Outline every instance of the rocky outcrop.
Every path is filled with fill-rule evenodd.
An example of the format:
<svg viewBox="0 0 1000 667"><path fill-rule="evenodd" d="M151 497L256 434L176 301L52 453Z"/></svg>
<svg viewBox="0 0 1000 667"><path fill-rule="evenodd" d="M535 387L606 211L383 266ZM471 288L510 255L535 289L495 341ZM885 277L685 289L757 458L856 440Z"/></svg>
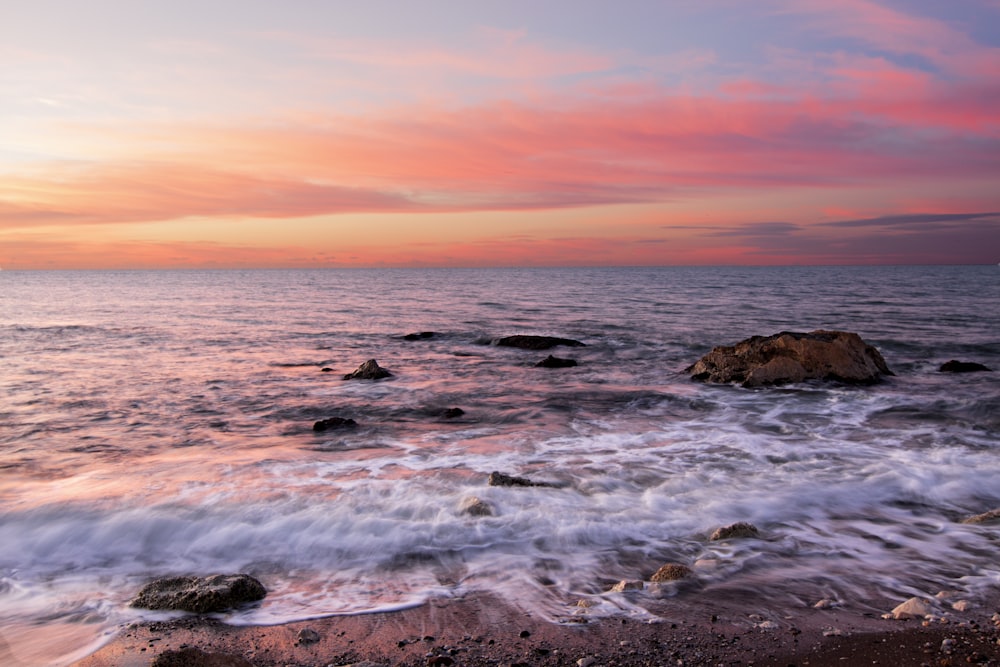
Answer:
<svg viewBox="0 0 1000 667"><path fill-rule="evenodd" d="M204 577L184 576L159 579L145 585L129 604L133 607L157 610L175 610L202 614L224 611L263 599L266 594L266 589L258 580L246 574L220 575Z"/></svg>
<svg viewBox="0 0 1000 667"><path fill-rule="evenodd" d="M961 521L962 524L975 525L992 523L996 522L1000 522L1000 508L999 508L969 517Z"/></svg>
<svg viewBox="0 0 1000 667"><path fill-rule="evenodd" d="M784 332L767 337L755 336L731 346L720 346L715 348L686 370L694 380L721 383L738 383L747 388L817 379L859 384L870 384L887 375L893 375L878 350L865 342L856 334L850 332L817 330L810 333Z"/></svg>
<svg viewBox="0 0 1000 667"><path fill-rule="evenodd" d="M677 563L667 563L662 566L650 577L650 581L656 583L661 583L680 580L693 576L693 572L690 567Z"/></svg>
<svg viewBox="0 0 1000 667"><path fill-rule="evenodd" d="M940 372L958 373L981 372L991 372L991 369L984 365L974 362L967 362L955 360L950 360L939 367Z"/></svg>
<svg viewBox="0 0 1000 667"><path fill-rule="evenodd" d="M525 478L508 475L494 470L489 476L488 481L488 486L498 486L513 487L517 486L524 487L554 487L554 484L543 482L536 482Z"/></svg>
<svg viewBox="0 0 1000 667"><path fill-rule="evenodd" d="M336 417L332 417L315 422L313 426L314 431L320 432L333 429L348 428L352 428L357 426L357 422L353 419L349 418Z"/></svg>
<svg viewBox="0 0 1000 667"><path fill-rule="evenodd" d="M746 522L739 522L727 526L721 527L715 530L710 537L710 541L718 541L730 539L751 538L759 537L759 531L753 524Z"/></svg>
<svg viewBox="0 0 1000 667"><path fill-rule="evenodd" d="M369 359L351 373L344 375L343 379L348 380L359 379L376 380L393 376L389 371L379 366L375 359Z"/></svg>
<svg viewBox="0 0 1000 667"><path fill-rule="evenodd" d="M535 367L552 368L563 368L574 367L578 365L576 360L564 358L558 358L550 354L547 358L535 364Z"/></svg>
<svg viewBox="0 0 1000 667"><path fill-rule="evenodd" d="M557 337L530 335L513 335L498 339L495 345L507 347L512 347L529 350L543 350L558 346L575 347L582 347L586 344L576 340Z"/></svg>

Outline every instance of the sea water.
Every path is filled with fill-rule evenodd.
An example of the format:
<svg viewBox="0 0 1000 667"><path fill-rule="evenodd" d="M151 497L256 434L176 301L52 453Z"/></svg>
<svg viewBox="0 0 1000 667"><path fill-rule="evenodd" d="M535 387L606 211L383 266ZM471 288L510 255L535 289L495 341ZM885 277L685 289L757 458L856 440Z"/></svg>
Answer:
<svg viewBox="0 0 1000 667"><path fill-rule="evenodd" d="M960 524L964 516L1000 507L1000 373L945 374L937 367L953 358L1000 368L1000 269L992 266L892 267L1 272L0 277L0 658L6 664L66 664L91 650L124 623L157 615L127 606L144 582L164 575L250 572L270 591L261 605L222 616L229 623L265 623L405 607L429 598L486 591L556 622L573 614L577 599L600 601L588 614L644 614L644 596L607 593L619 579L646 579L664 562L698 563L702 588L752 589L761 604L796 605L827 598L861 606L949 589L972 596L1000 585L1000 528ZM872 386L807 383L755 390L693 382L683 370L711 348L759 334L820 329L853 330L879 349L896 375ZM555 335L587 344L538 352L496 346L496 338L513 334ZM760 530L760 539L708 541L715 527L749 520ZM343 381L343 376L371 357L394 374L381 381ZM525 488L488 487L494 469L554 485ZM314 421L336 416L357 420L356 428L313 431ZM462 514L462 503L473 496L492 506L491 517ZM535 368L548 353L578 361L572 369ZM435 335L410 342L403 335L424 331Z"/></svg>

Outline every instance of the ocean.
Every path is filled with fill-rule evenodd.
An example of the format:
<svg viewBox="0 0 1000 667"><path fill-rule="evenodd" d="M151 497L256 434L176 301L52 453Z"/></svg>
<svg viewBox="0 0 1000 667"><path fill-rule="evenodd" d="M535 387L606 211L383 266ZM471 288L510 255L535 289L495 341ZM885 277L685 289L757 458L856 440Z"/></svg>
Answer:
<svg viewBox="0 0 1000 667"><path fill-rule="evenodd" d="M270 591L260 606L221 616L227 623L260 624L412 606L428 598L491 591L526 611L561 622L585 611L589 616L647 614L645 593L608 593L618 580L646 579L665 561L695 565L702 590L752 591L756 605L772 609L811 605L822 598L877 614L908 597L955 589L972 598L1000 586L1000 527L961 525L961 518L1000 507L1000 373L947 374L937 368L950 359L979 362L1000 372L1000 269L995 266L892 266L884 267L774 267L0 272L0 658L4 664L69 665L133 620L165 617L127 605L146 580L164 575L250 572ZM712 348L756 335L819 329L853 330L880 350L895 375L871 387L808 382L761 390L693 382L683 370ZM530 351L496 346L496 338L514 334L554 335L583 341L585 347ZM712 530L741 520L757 525L761 538L711 542ZM390 379L343 381L342 376L372 357L394 374ZM511 488L486 485L492 470L554 484L550 487ZM330 417L354 418L357 427L316 432L313 423ZM533 366L549 354L576 359L577 367L550 369ZM469 516L460 509L471 496L491 505L492 516ZM666 588L657 595L699 594Z"/></svg>

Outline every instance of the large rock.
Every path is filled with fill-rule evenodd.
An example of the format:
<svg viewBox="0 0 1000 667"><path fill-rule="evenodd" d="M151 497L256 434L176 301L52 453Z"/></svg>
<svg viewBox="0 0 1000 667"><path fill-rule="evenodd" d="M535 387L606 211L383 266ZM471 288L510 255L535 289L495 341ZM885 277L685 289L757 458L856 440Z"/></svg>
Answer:
<svg viewBox="0 0 1000 667"><path fill-rule="evenodd" d="M393 376L391 372L379 366L375 359L369 359L351 373L344 375L343 380L362 379L375 380Z"/></svg>
<svg viewBox="0 0 1000 667"><path fill-rule="evenodd" d="M951 360L941 365L939 369L940 372L960 373L979 372L989 372L992 370L985 365L974 362L968 362L955 360Z"/></svg>
<svg viewBox="0 0 1000 667"><path fill-rule="evenodd" d="M715 348L686 370L694 380L722 383L739 383L746 387L780 384L815 379L864 384L874 383L884 375L893 375L878 350L865 342L856 334L850 332L817 330L810 333L784 332L767 337L755 336L731 346L720 346Z"/></svg>
<svg viewBox="0 0 1000 667"><path fill-rule="evenodd" d="M582 342L570 339L548 336L526 335L513 335L498 339L495 343L499 346L512 347L530 350L543 350L558 346L577 347L586 346Z"/></svg>
<svg viewBox="0 0 1000 667"><path fill-rule="evenodd" d="M731 539L748 538L755 538L759 537L759 531L753 524L746 522L739 522L727 526L721 527L715 530L710 537L710 541L718 541Z"/></svg>
<svg viewBox="0 0 1000 667"><path fill-rule="evenodd" d="M220 575L204 577L183 576L158 579L144 586L131 602L129 606L157 610L176 610L202 614L225 611L245 604L263 599L266 594L266 589L258 580L246 574Z"/></svg>

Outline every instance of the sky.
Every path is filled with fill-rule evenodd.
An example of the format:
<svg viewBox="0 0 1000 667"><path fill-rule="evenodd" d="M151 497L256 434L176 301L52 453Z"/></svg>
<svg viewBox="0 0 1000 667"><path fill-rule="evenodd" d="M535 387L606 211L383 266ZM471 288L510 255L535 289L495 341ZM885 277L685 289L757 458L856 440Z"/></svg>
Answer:
<svg viewBox="0 0 1000 667"><path fill-rule="evenodd" d="M0 4L0 269L152 268L873 264L1000 263L1000 0L476 0L283 0L88 0L38 0Z"/></svg>

